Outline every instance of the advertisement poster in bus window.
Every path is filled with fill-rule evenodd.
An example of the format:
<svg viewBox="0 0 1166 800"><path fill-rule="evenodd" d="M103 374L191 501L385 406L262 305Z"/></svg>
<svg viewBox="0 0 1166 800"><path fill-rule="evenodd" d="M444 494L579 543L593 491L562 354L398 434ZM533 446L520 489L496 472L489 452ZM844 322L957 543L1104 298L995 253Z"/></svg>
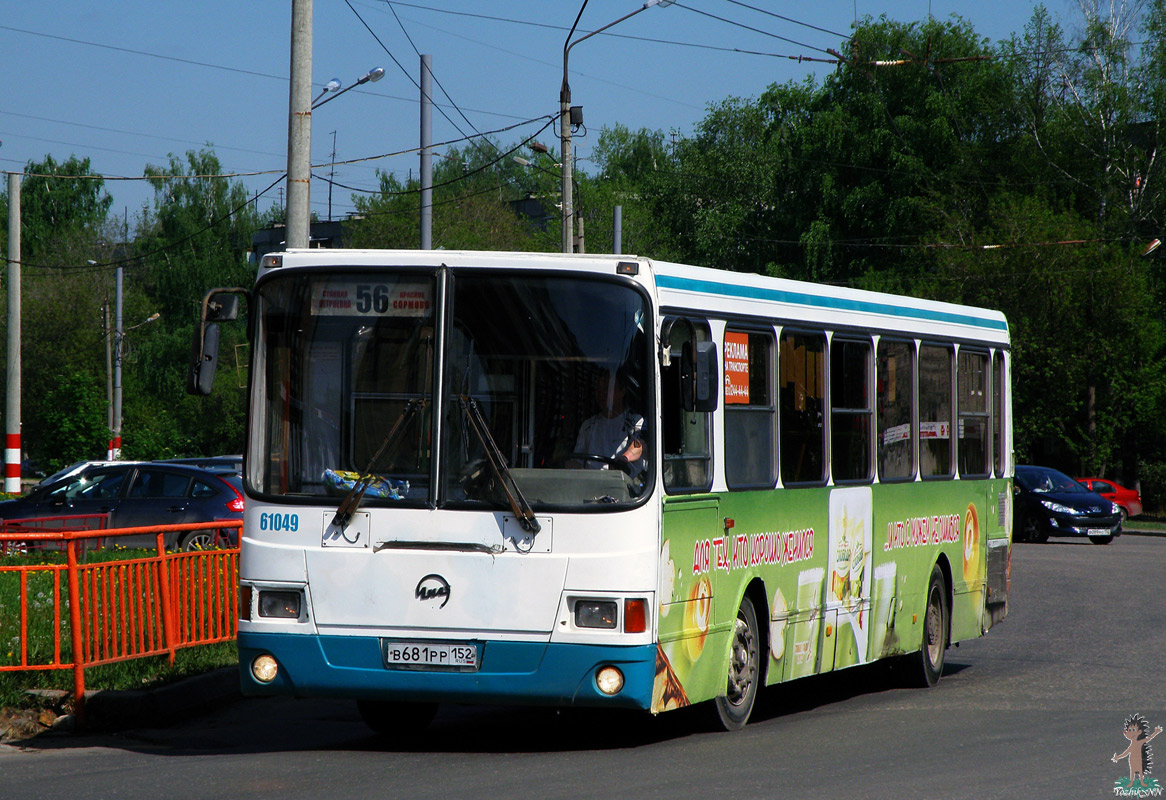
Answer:
<svg viewBox="0 0 1166 800"><path fill-rule="evenodd" d="M745 333L726 331L724 347L724 396L726 405L733 404L746 404L750 403L749 366L749 335Z"/></svg>

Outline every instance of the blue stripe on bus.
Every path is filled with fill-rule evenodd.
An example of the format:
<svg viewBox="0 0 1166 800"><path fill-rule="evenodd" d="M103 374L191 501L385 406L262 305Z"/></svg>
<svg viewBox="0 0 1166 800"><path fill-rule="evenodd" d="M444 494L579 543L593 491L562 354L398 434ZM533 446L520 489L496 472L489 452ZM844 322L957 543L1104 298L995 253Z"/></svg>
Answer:
<svg viewBox="0 0 1166 800"><path fill-rule="evenodd" d="M1006 320L989 319L943 311L912 308L876 302L824 296L759 287L728 284L705 280L699 280L667 275L656 275L656 282L660 288L700 292L726 296L802 305L826 309L880 314L979 327L1004 331L1008 330Z"/></svg>
<svg viewBox="0 0 1166 800"><path fill-rule="evenodd" d="M366 699L460 702L473 704L490 702L635 708L650 709L655 670L656 645L623 646L493 641L478 641L482 660L478 673L391 670L384 668L379 638L367 636L323 636L240 631L238 637L241 689L247 695L325 696ZM601 694L594 683L595 670L607 664L617 666L625 674L625 688L613 698ZM252 660L263 652L275 657L281 668L272 684L261 684L249 673Z"/></svg>

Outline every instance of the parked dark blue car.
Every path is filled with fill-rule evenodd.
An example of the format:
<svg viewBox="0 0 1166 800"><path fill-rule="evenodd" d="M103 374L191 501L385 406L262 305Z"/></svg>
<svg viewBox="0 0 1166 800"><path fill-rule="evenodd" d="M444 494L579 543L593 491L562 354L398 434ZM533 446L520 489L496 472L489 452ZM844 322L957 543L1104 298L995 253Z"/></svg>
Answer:
<svg viewBox="0 0 1166 800"><path fill-rule="evenodd" d="M150 462L98 462L72 471L59 478L40 484L23 497L0 503L0 520L42 519L48 517L108 514L107 528L118 528L242 519L244 502L241 478L231 473L219 474L191 466ZM167 534L165 542L168 549L191 550L213 546L217 531L210 529L191 532ZM127 547L152 547L156 543L154 535L118 537L116 544ZM223 529L223 537L232 545L237 542L237 529Z"/></svg>
<svg viewBox="0 0 1166 800"><path fill-rule="evenodd" d="M1094 544L1107 544L1122 533L1120 506L1090 491L1077 481L1054 469L1035 466L1016 466L1015 471L1014 492L1015 496L1014 541L1045 542L1051 536L1087 536Z"/></svg>

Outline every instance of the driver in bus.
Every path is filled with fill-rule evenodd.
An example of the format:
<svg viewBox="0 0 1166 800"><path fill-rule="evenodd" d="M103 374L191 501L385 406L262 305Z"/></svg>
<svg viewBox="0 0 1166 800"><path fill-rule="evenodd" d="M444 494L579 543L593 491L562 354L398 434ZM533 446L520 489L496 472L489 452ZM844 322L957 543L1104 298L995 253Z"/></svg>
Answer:
<svg viewBox="0 0 1166 800"><path fill-rule="evenodd" d="M585 467L596 469L618 468L634 478L639 476L645 468L642 432L644 422L643 417L625 407L626 378L621 369L613 373L606 371L600 372L595 381L594 395L598 409L597 413L585 420L581 426L575 447L575 453L591 455L606 463L586 462Z"/></svg>

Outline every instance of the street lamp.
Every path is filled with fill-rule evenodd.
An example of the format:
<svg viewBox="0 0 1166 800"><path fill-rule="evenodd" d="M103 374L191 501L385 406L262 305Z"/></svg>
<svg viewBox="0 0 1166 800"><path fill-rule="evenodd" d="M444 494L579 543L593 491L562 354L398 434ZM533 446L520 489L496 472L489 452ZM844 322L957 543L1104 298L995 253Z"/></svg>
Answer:
<svg viewBox="0 0 1166 800"><path fill-rule="evenodd" d="M573 124L582 124L582 107L571 108L571 94L568 79L568 60L570 50L577 44L620 23L653 6L657 5L664 7L671 4L675 0L646 0L641 7L615 20L572 41L572 37L588 1L584 0L576 19L565 40L563 51L563 75L560 94L561 139L563 216L562 231L562 253L573 253L574 224L573 215L571 129Z"/></svg>
<svg viewBox="0 0 1166 800"><path fill-rule="evenodd" d="M325 86L324 90L313 101L311 107L313 111L353 88L371 82L379 81L385 74L384 68L377 67L370 70L363 76L359 78L352 84L342 89L339 79L332 79ZM332 93L329 97L321 100L323 96Z"/></svg>
<svg viewBox="0 0 1166 800"><path fill-rule="evenodd" d="M314 108L320 99L330 92L334 92L340 89L342 84L339 78L333 78L326 83L321 93L312 100L312 107Z"/></svg>

